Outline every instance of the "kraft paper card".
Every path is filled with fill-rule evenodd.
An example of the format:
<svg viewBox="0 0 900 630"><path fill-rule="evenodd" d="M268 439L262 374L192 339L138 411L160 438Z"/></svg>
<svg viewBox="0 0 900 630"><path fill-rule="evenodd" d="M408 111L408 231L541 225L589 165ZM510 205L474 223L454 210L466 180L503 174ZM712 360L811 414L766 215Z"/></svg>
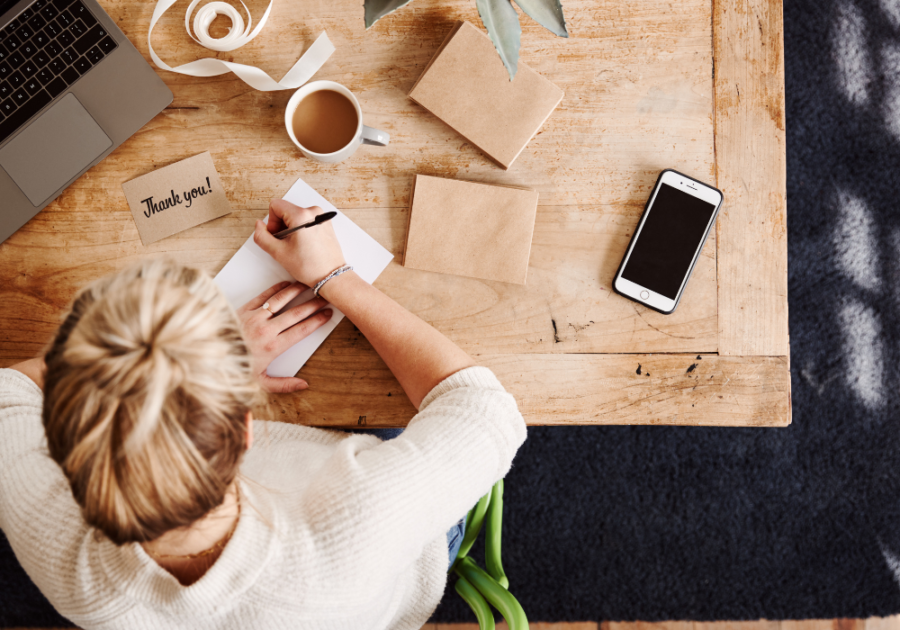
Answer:
<svg viewBox="0 0 900 630"><path fill-rule="evenodd" d="M501 165L507 170L551 114L563 97L563 91L520 60L515 80L510 81L508 73L488 36L471 23L458 21L409 93L409 97L427 109Z"/></svg>
<svg viewBox="0 0 900 630"><path fill-rule="evenodd" d="M526 281L538 199L538 193L532 190L433 177L419 174L414 183L404 264L410 268L524 285Z"/></svg>
<svg viewBox="0 0 900 630"><path fill-rule="evenodd" d="M283 198L301 207L320 206L325 212L332 211L339 213L331 222L342 249L346 261L363 280L372 284L393 258L393 255L307 184L298 179ZM222 290L231 305L238 308L270 287L280 282L293 280L290 274L270 256L255 244L252 234L214 279ZM294 376L345 316L337 308L331 307L334 312L330 321L274 359L267 369L268 375L276 377ZM313 289L307 289L285 307L290 308L313 299Z"/></svg>
<svg viewBox="0 0 900 630"><path fill-rule="evenodd" d="M232 212L231 208L209 152L205 152L159 169L123 184L123 189L143 244L147 245L182 231Z"/></svg>

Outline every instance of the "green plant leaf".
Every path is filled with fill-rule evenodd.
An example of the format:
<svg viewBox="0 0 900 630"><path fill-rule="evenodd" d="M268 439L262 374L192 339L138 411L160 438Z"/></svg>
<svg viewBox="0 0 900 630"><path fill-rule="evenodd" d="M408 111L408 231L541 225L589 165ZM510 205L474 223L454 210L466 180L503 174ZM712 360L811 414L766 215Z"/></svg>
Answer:
<svg viewBox="0 0 900 630"><path fill-rule="evenodd" d="M545 28L556 35L562 37L569 37L566 25L562 7L560 0L515 0L516 4L529 16Z"/></svg>
<svg viewBox="0 0 900 630"><path fill-rule="evenodd" d="M467 520L464 537L459 549L457 557L460 558L466 556L480 533L492 496L492 489L482 497L470 512L470 516Z"/></svg>
<svg viewBox="0 0 900 630"><path fill-rule="evenodd" d="M515 77L520 48L521 28L516 11L509 0L476 0L476 5L485 27L509 74L511 81Z"/></svg>
<svg viewBox="0 0 900 630"><path fill-rule="evenodd" d="M520 604L514 596L501 586L486 572L475 564L471 558L467 557L461 559L455 570L456 575L463 577L486 599L488 603L499 611L506 620L510 630L528 630L529 624L525 613Z"/></svg>
<svg viewBox="0 0 900 630"><path fill-rule="evenodd" d="M485 518L486 535L485 540L485 566L489 575L495 579L500 586L508 589L509 582L502 565L501 553L502 533L502 523L504 480L500 478L492 488L491 497Z"/></svg>
<svg viewBox="0 0 900 630"><path fill-rule="evenodd" d="M495 621L489 605L480 592L476 589L464 578L458 575L455 590L470 607L475 614L479 625L479 630L495 630Z"/></svg>
<svg viewBox="0 0 900 630"><path fill-rule="evenodd" d="M412 0L365 0L364 4L365 16L365 25L366 29L370 28L379 19L408 4Z"/></svg>

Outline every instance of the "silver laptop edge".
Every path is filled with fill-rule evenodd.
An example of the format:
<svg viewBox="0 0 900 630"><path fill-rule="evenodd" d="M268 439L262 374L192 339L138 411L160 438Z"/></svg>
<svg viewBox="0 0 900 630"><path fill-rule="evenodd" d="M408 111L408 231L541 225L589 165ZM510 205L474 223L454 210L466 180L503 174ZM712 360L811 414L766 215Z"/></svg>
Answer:
<svg viewBox="0 0 900 630"><path fill-rule="evenodd" d="M0 144L0 244L62 193L70 184L114 150L173 101L172 93L108 15L95 0L80 0L118 45L111 52ZM64 150L72 152L70 161L52 160L47 147L49 138L58 136L66 120L72 120L71 131L93 134L82 138L76 134L60 143ZM33 0L23 0L0 17L0 30L31 4ZM43 165L43 173L15 172L19 162ZM77 116L83 106L95 125L83 115ZM86 158L77 155L79 151L92 151ZM70 170L46 172L68 166ZM43 183L43 187L33 187L33 183ZM89 159L83 166L80 159Z"/></svg>

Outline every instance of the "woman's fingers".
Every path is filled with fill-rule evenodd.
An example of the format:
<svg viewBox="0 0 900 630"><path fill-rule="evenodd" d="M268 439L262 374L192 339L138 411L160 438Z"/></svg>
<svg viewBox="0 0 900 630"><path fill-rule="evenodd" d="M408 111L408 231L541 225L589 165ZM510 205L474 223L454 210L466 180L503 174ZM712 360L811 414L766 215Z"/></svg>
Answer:
<svg viewBox="0 0 900 630"><path fill-rule="evenodd" d="M266 228L269 233L274 234L288 227L286 212L287 208L294 205L283 200L271 199L269 205L269 211Z"/></svg>
<svg viewBox="0 0 900 630"><path fill-rule="evenodd" d="M317 206L313 206L308 208L302 208L283 199L272 199L269 205L269 216L268 231L273 234L279 230L274 228L278 226L293 227L308 222L314 219L316 215L322 212L321 208Z"/></svg>
<svg viewBox="0 0 900 630"><path fill-rule="evenodd" d="M277 332L279 324L274 324L274 328L267 334L266 351L271 354L273 358L281 354L330 320L333 310L328 309L311 315L299 321L295 319L293 325L288 325L283 331ZM278 322L282 316L270 321ZM300 306L308 306L309 302ZM299 306L290 310L295 311ZM310 307L310 311L315 309Z"/></svg>
<svg viewBox="0 0 900 630"><path fill-rule="evenodd" d="M328 322L331 318L333 314L333 310L329 308L318 312L287 329L279 335L279 341L283 341L286 348L294 345Z"/></svg>
<svg viewBox="0 0 900 630"><path fill-rule="evenodd" d="M256 310L268 303L267 309L270 313L275 314L283 308L295 298L308 288L306 285L296 282L285 281L274 285L250 301L238 310L239 313ZM271 318L271 315L266 314L266 319Z"/></svg>
<svg viewBox="0 0 900 630"><path fill-rule="evenodd" d="M307 289L305 285L295 282L284 287L266 300L269 304L268 310L272 313L278 313L290 303L294 299Z"/></svg>
<svg viewBox="0 0 900 630"><path fill-rule="evenodd" d="M263 374L260 378L260 383L264 390L270 393L289 393L307 389L309 384L302 379L294 377L273 377Z"/></svg>
<svg viewBox="0 0 900 630"><path fill-rule="evenodd" d="M262 221L257 221L255 225L253 237L255 243L264 251L274 258L277 258L277 253L283 242L275 238L268 230L267 224ZM268 226L272 225L271 218L270 220Z"/></svg>
<svg viewBox="0 0 900 630"><path fill-rule="evenodd" d="M280 291L290 286L290 280L273 285L256 297L251 299L238 311L240 312L247 311L251 311L259 308L274 295Z"/></svg>
<svg viewBox="0 0 900 630"><path fill-rule="evenodd" d="M280 331L286 330L297 323L307 318L314 313L327 305L327 301L322 298L316 298L309 301L290 308L273 319L272 323L276 325Z"/></svg>

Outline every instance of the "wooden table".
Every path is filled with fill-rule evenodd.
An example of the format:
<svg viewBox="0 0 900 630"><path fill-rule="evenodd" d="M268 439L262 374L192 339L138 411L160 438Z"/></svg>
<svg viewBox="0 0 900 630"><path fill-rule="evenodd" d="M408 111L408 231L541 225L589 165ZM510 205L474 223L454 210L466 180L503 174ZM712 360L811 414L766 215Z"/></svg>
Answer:
<svg viewBox="0 0 900 630"><path fill-rule="evenodd" d="M174 103L0 247L0 364L8 365L41 352L79 286L145 257L167 255L216 273L241 245L270 198L279 197L300 176L399 257L404 246L410 189L414 173L532 187L541 193L526 287L409 270L393 262L375 284L491 367L517 399L529 424L653 424L782 426L790 423L782 10L780 0L563 0L571 38L556 38L524 15L521 59L565 90L564 100L508 172L494 164L468 142L405 96L455 21L462 18L482 27L473 0L417 0L364 31L362 0L279 0L262 35L244 48L219 58L257 65L279 79L323 29L338 49L315 78L340 81L358 95L368 124L391 133L389 148L364 147L341 165L322 165L301 157L283 127L283 111L291 92L258 93L231 75L200 79L158 71L175 95ZM666 317L613 294L611 280L660 169L674 168L720 187L726 202L677 312ZM300 395L275 396L258 412L262 417L327 426L403 426L415 412L398 384L359 332L345 320L300 373L312 387ZM236 212L144 248L120 187L127 180L209 149ZM167 12L154 32L154 47L171 66L210 55L184 34L184 0ZM154 3L143 0L100 0L148 61L146 34ZM258 17L267 2L254 0L247 4Z"/></svg>

